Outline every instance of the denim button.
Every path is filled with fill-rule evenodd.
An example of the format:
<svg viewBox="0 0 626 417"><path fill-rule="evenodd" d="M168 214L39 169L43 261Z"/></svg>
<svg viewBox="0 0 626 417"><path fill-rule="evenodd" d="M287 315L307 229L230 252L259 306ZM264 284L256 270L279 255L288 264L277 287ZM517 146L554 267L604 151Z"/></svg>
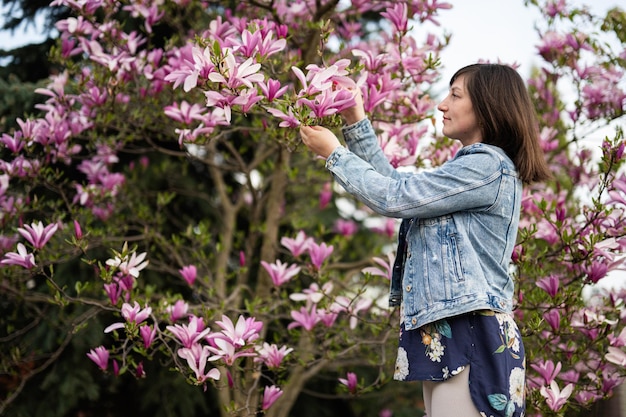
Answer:
<svg viewBox="0 0 626 417"><path fill-rule="evenodd" d="M407 285L405 288L407 292L410 292L412 288L411 285Z"/></svg>

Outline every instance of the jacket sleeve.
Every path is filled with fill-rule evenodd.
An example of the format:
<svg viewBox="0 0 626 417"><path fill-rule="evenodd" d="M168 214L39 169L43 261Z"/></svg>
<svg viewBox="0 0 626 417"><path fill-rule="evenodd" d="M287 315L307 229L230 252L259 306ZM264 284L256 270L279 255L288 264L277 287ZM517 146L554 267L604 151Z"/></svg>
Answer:
<svg viewBox="0 0 626 417"><path fill-rule="evenodd" d="M376 152L368 151L370 146L359 147L363 141L353 141L348 146L356 144L354 153L343 147L337 148L327 159L326 166L341 186L377 213L385 216L399 218L429 218L444 215L463 210L485 210L492 206L496 200L502 175L501 161L494 151L489 151L482 145L472 147L471 151L460 151L454 159L431 171L425 171L408 175L391 174ZM358 155L357 150L362 153Z"/></svg>
<svg viewBox="0 0 626 417"><path fill-rule="evenodd" d="M350 151L371 165L371 167L382 175L394 178L399 178L405 175L398 171L392 166L379 145L377 136L369 119L366 118L356 123L342 128L342 134Z"/></svg>

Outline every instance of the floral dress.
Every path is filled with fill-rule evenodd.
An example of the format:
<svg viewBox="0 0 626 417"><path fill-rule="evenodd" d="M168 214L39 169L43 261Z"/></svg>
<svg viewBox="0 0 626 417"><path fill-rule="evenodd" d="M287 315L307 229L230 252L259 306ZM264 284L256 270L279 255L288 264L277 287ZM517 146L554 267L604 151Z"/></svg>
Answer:
<svg viewBox="0 0 626 417"><path fill-rule="evenodd" d="M407 332L402 324L401 329L394 379L404 381L418 380L444 381L463 371L467 365L471 365L469 378L471 398L483 417L523 417L525 412L525 353L519 330L511 315L485 310L441 320Z"/></svg>

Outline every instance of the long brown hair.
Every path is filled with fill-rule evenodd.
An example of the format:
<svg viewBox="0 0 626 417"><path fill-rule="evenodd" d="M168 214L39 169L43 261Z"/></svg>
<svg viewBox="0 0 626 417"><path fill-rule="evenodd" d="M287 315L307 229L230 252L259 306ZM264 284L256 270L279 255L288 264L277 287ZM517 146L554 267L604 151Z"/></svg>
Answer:
<svg viewBox="0 0 626 417"><path fill-rule="evenodd" d="M546 162L539 142L538 125L534 109L524 82L518 73L512 68L506 65L481 63L469 65L458 70L451 79L450 86L460 76L464 77L465 88L468 92L473 108L481 129L483 143L494 145L502 148L514 163L521 179L525 183L547 180L552 176Z"/></svg>

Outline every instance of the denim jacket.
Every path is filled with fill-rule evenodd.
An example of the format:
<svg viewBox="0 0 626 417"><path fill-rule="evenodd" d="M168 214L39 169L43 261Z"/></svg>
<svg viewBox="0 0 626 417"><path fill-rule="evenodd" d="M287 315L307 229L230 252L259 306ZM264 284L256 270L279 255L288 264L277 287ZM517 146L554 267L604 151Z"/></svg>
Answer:
<svg viewBox="0 0 626 417"><path fill-rule="evenodd" d="M405 329L410 330L441 319L473 311L486 309L508 313L512 311L514 285L509 269L518 229L522 191L522 183L510 158L498 147L481 143L464 146L452 159L435 169L418 173L398 171L391 165L379 146L377 137L369 120L365 119L343 128L343 134L349 149L338 147L327 157L326 166L340 185L377 213L390 217L403 219L399 231L398 250L391 280L390 305L396 306L403 303Z"/></svg>

